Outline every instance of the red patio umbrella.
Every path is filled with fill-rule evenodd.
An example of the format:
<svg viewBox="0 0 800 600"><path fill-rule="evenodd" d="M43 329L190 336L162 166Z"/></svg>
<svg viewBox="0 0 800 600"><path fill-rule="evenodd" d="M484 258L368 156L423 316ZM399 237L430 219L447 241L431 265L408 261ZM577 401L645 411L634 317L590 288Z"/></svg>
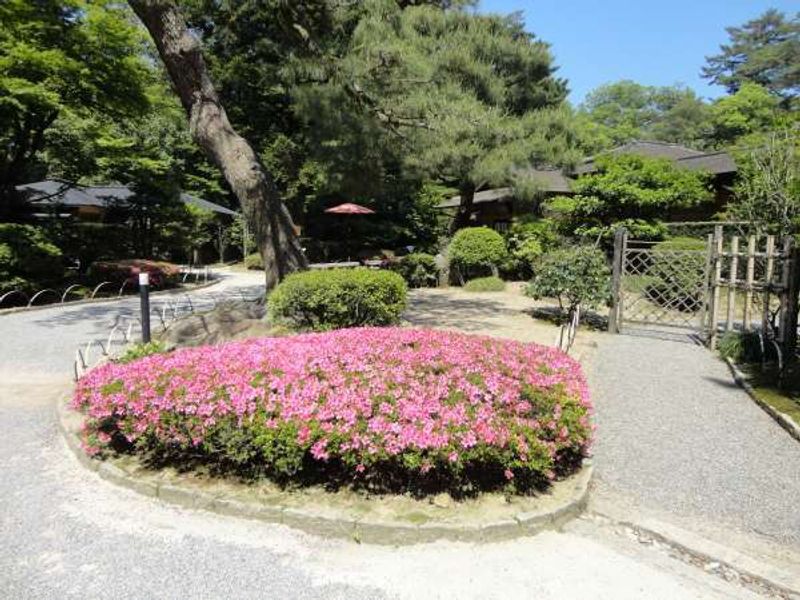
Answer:
<svg viewBox="0 0 800 600"><path fill-rule="evenodd" d="M364 215L375 214L375 211L363 206L353 203L343 203L327 209L323 212L330 214L351 215ZM346 243L348 255L348 261L350 260L350 256L352 249L351 245L352 241L352 232L351 227L348 226L348 231L346 237Z"/></svg>
<svg viewBox="0 0 800 600"><path fill-rule="evenodd" d="M375 214L375 211L363 206L353 203L343 203L324 210L325 213L336 214L360 215L371 214Z"/></svg>

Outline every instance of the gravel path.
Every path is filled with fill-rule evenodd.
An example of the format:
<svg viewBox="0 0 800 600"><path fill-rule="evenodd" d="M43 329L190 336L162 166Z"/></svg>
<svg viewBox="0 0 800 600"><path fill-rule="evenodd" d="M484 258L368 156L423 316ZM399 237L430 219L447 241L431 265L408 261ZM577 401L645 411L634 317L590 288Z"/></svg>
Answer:
<svg viewBox="0 0 800 600"><path fill-rule="evenodd" d="M800 445L773 421L733 381L726 365L699 345L629 335L602 336L594 356L591 382L597 413L596 472L601 482L600 491L625 496L628 500L668 512L673 517L687 519L693 530L724 531L730 527L800 548Z"/></svg>
<svg viewBox="0 0 800 600"><path fill-rule="evenodd" d="M46 309L0 317L0 560L0 597L12 599L43 598L340 598L436 598L639 599L704 599L755 598L750 592L671 558L668 550L631 541L629 533L582 519L561 531L498 544L439 543L399 548L369 546L311 537L281 526L252 522L172 507L109 484L79 465L56 431L54 404L58 395L69 389L69 371L76 344L104 334L121 310L135 311L135 301ZM258 285L257 276L233 275L216 292Z"/></svg>

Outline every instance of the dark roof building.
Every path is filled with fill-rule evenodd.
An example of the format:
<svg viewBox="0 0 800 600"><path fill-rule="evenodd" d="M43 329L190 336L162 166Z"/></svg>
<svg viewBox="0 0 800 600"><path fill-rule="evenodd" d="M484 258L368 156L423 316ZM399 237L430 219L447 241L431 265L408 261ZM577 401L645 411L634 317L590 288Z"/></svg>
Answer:
<svg viewBox="0 0 800 600"><path fill-rule="evenodd" d="M645 141L635 140L611 150L603 154L619 155L628 154L653 158L669 159L677 165L694 170L706 170L716 175L736 172L736 166L731 156L725 152L715 152L707 153L677 144L657 141ZM596 171L594 157L590 157L574 170L574 174L578 176Z"/></svg>
<svg viewBox="0 0 800 600"><path fill-rule="evenodd" d="M730 187L733 183L737 169L733 159L726 151L705 152L669 142L635 140L610 150L604 154L619 155L630 154L654 158L668 159L677 166L691 170L702 170L713 174L712 184L715 192L715 208L722 208L730 198ZM479 191L475 193L473 201L474 208L471 218L474 225L487 225L503 230L521 209L515 201L513 190L507 187ZM588 157L568 175L557 169L530 169L522 173L539 183L539 188L544 196L573 194L572 186L573 178L596 172L595 157ZM455 196L444 200L437 206L441 209L455 209L460 205L461 197Z"/></svg>
<svg viewBox="0 0 800 600"><path fill-rule="evenodd" d="M59 206L78 210L85 209L102 211L111 208L125 208L130 207L130 200L136 193L127 186L117 185L95 186L84 186L58 180L46 180L38 182L20 185L16 189L26 194L28 202L35 207ZM179 199L186 204L214 212L237 217L239 213L221 205L182 192Z"/></svg>

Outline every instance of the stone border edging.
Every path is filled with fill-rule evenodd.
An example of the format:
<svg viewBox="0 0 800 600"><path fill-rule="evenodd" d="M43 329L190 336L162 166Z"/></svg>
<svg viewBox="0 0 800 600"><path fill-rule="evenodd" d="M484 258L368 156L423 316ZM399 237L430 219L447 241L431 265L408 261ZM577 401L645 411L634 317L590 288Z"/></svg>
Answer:
<svg viewBox="0 0 800 600"><path fill-rule="evenodd" d="M638 534L642 534L680 552L706 563L716 563L747 577L758 584L769 593L782 598L800 598L800 576L769 564L760 559L673 525L648 518L638 519L631 519L629 515L601 509L589 513L602 517L617 525L629 528Z"/></svg>
<svg viewBox="0 0 800 600"><path fill-rule="evenodd" d="M29 306L12 307L4 309L0 309L0 317L6 315L62 307L91 304L106 302L114 302L127 299L139 297L138 293L123 296L76 300L62 303L54 303ZM150 296L173 295L189 293L210 287L217 284L223 280L220 277L206 282L196 285L190 289L182 288L174 288L163 290L151 291Z"/></svg>
<svg viewBox="0 0 800 600"><path fill-rule="evenodd" d="M784 429L796 440L800 443L800 426L794 422L792 418L777 410L761 399L757 395L745 376L731 359L725 357L724 360L728 366L736 383L745 390L752 400L768 414Z"/></svg>
<svg viewBox="0 0 800 600"><path fill-rule="evenodd" d="M519 513L512 518L485 524L456 524L429 522L421 524L397 522L372 522L353 517L334 518L305 508L290 508L262 503L250 502L209 493L189 484L179 485L141 480L110 462L99 461L88 456L82 449L78 435L82 419L80 414L68 408L69 396L65 394L58 399L56 408L58 427L69 448L81 464L107 481L145 495L187 508L208 510L220 514L281 524L319 536L349 539L361 543L388 545L406 545L430 542L442 539L469 542L481 542L498 541L536 534L545 530L558 528L581 514L586 507L593 468L590 459L584 461L584 467L569 480L574 486L568 499L554 509Z"/></svg>

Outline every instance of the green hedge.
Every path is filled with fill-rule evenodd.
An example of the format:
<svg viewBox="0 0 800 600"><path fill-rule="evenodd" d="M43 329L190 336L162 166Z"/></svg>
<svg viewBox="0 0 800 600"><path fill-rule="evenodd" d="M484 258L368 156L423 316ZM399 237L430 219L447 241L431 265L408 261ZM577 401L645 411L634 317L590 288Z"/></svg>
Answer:
<svg viewBox="0 0 800 600"><path fill-rule="evenodd" d="M59 285L64 276L64 269L61 250L49 240L39 228L28 225L0 223L0 290L20 289L30 291L53 285Z"/></svg>
<svg viewBox="0 0 800 600"><path fill-rule="evenodd" d="M308 271L291 274L268 295L268 318L275 323L283 323L300 329L321 331L348 327L389 325L398 323L401 315L407 304L407 285L399 274L388 271L378 271L365 268Z"/></svg>
<svg viewBox="0 0 800 600"><path fill-rule="evenodd" d="M455 267L465 276L470 273L482 269L490 269L494 272L506 256L507 252L504 239L499 233L487 227L478 227L459 230L452 239L449 248L449 257L451 265Z"/></svg>
<svg viewBox="0 0 800 600"><path fill-rule="evenodd" d="M475 292L495 292L504 291L505 287L505 282L500 278L493 276L485 277L473 279L467 282L463 287L464 291Z"/></svg>
<svg viewBox="0 0 800 600"><path fill-rule="evenodd" d="M409 286L413 288L428 287L436 287L438 279L438 270L434 256L424 253L412 253L403 257L396 263L392 267L394 271L400 274Z"/></svg>

